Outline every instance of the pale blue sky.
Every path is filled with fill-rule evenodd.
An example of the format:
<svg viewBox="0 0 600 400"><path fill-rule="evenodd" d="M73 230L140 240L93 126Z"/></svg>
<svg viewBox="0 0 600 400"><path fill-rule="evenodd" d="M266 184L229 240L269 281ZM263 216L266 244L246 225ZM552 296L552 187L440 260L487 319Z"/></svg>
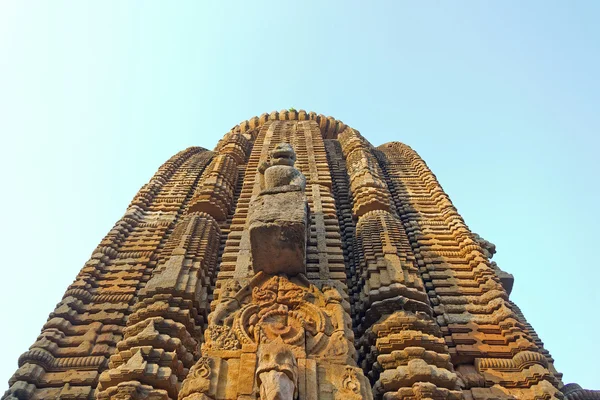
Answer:
<svg viewBox="0 0 600 400"><path fill-rule="evenodd" d="M375 146L395 139L411 145L429 165L472 230L498 245L497 263L517 278L512 295L555 358L565 381L600 390L597 362L600 357L598 234L600 95L600 1L517 1L341 2L328 1L230 2L16 1L0 1L0 114L3 226L1 232L0 342L3 346L0 381L5 382L17 367L17 359L34 341L47 316L103 236L121 216L133 196L164 161L179 150L194 145L212 148L223 134L240 121L261 113L292 107L333 116L360 130Z"/></svg>

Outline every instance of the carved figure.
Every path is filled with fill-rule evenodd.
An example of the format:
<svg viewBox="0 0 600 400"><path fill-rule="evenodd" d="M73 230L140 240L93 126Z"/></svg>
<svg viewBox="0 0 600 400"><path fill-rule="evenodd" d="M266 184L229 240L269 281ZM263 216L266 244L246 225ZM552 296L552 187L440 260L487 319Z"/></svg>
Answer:
<svg viewBox="0 0 600 400"><path fill-rule="evenodd" d="M302 274L292 278L284 276L272 276L260 271L247 286L242 286L235 296L235 303L231 303L231 298L220 298L216 304L213 314L221 310L220 303L235 304L235 308L228 308L229 317L221 319L209 317L211 322L205 333L205 340L202 346L203 355L210 350L239 351L244 346L259 347L269 343L277 342L292 349L296 355L304 353L313 359L342 364L352 364L355 353L350 319L345 314L349 304L343 297L342 289L336 289L331 285L324 285L322 290L310 283Z"/></svg>
<svg viewBox="0 0 600 400"><path fill-rule="evenodd" d="M258 364L256 372L256 376L257 382L260 388L260 400L292 400L298 397L298 369L297 362L289 346L285 345L281 340L260 346L258 352Z"/></svg>
<svg viewBox="0 0 600 400"><path fill-rule="evenodd" d="M295 153L291 145L287 143L279 143L270 154L270 162L259 165L261 187L262 191L250 204L249 229L254 272L264 271L270 274L286 273L290 276L306 272L306 251L309 221L309 211L305 194L306 180L303 174L293 166L296 159Z"/></svg>
<svg viewBox="0 0 600 400"><path fill-rule="evenodd" d="M303 174L294 166L296 159L296 154L292 146L287 143L278 143L270 154L270 160L261 164L258 169L261 174L261 189L265 190L277 188L283 188L291 190L304 190L306 186L306 180Z"/></svg>

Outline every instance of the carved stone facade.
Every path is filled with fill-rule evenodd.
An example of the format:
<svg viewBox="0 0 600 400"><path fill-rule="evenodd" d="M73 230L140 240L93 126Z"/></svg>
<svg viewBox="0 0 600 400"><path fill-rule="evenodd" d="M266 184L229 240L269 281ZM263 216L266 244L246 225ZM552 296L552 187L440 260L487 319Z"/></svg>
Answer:
<svg viewBox="0 0 600 400"><path fill-rule="evenodd" d="M96 249L49 318L36 342L21 356L3 399L174 399L185 400L400 399L499 400L512 399L600 399L600 391L585 390L575 384L564 385L548 351L516 305L508 299L514 278L491 261L496 246L470 231L423 160L410 147L395 141L375 148L359 132L330 117L295 110L270 113L243 122L224 136L214 151L191 147L169 159L138 193L123 216Z"/></svg>

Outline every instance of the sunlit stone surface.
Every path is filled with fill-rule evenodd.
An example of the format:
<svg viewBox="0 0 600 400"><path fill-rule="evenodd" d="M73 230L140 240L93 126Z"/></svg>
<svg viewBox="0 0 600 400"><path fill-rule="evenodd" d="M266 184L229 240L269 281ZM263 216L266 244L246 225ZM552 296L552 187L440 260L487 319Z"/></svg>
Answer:
<svg viewBox="0 0 600 400"><path fill-rule="evenodd" d="M178 399L182 400L317 399L353 400L358 399L600 399L600 393L563 383L539 337L509 298L513 277L491 261L496 246L471 232L423 160L410 147L396 141L374 148L359 132L330 117L292 110L260 115L239 124L224 136L213 152L195 146L173 156L137 194L122 217L99 244L45 324L38 339L18 360L18 369L11 378L4 399Z"/></svg>

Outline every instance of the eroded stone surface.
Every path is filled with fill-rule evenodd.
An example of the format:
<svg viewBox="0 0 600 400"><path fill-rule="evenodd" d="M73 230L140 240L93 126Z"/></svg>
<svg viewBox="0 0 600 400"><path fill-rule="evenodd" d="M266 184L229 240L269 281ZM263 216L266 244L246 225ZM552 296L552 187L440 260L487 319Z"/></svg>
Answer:
<svg viewBox="0 0 600 400"><path fill-rule="evenodd" d="M309 219L307 200L304 193L306 182L304 175L294 167L296 155L291 145L287 143L279 143L271 153L269 162L261 164L258 170L262 177L261 192L250 204L249 230L253 268L255 272L263 271L270 274L284 273L290 275L306 273L306 246L308 237Z"/></svg>
<svg viewBox="0 0 600 400"><path fill-rule="evenodd" d="M245 120L222 138L214 152L192 147L170 158L138 193L123 216L95 250L48 319L35 343L20 358L4 399L178 399L182 400L317 399L351 400L360 399L599 399L600 392L563 384L548 351L516 305L509 300L512 278L490 260L496 247L470 231L425 163L411 148L396 141L374 148L359 132L334 119L301 110L284 110Z"/></svg>
<svg viewBox="0 0 600 400"><path fill-rule="evenodd" d="M258 349L258 363L256 371L256 378L260 393L261 400L291 400L297 397L298 391L298 367L297 362L290 347L286 345L280 340L276 340L269 343L261 344Z"/></svg>
<svg viewBox="0 0 600 400"><path fill-rule="evenodd" d="M255 272L262 271L272 274L283 273L290 275L306 272L306 255L307 233L309 221L306 197L302 191L297 190L274 193L260 194L251 204L251 214L249 222L249 231L252 253L252 264Z"/></svg>
<svg viewBox="0 0 600 400"><path fill-rule="evenodd" d="M304 190L306 186L306 180L304 176L294 165L296 161L296 153L292 146L288 143L278 143L270 153L269 161L262 163L258 169L262 176L261 183L261 189L266 190L280 188L284 188L291 186L300 190ZM292 187L286 190L294 190Z"/></svg>

